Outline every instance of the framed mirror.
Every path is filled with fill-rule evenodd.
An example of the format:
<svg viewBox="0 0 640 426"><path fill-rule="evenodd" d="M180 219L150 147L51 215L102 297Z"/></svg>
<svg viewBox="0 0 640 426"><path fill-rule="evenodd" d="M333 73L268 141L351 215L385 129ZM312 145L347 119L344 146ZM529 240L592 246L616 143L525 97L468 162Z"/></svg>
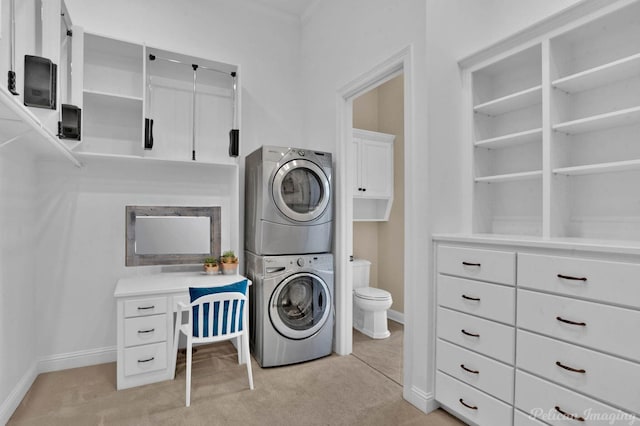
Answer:
<svg viewBox="0 0 640 426"><path fill-rule="evenodd" d="M193 264L201 263L208 257L218 258L221 253L221 234L220 207L140 206L126 206L126 266Z"/></svg>

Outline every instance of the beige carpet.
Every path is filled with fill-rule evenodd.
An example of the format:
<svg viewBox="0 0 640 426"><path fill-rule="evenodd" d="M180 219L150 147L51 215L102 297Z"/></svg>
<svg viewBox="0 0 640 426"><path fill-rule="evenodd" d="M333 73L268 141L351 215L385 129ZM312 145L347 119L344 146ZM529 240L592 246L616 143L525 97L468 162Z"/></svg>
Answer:
<svg viewBox="0 0 640 426"><path fill-rule="evenodd" d="M391 334L388 338L382 339L373 339L353 329L353 355L362 361L383 374L401 386L403 383L403 372L402 368L403 356L403 346L404 332L403 325L392 320L388 320L388 328Z"/></svg>
<svg viewBox="0 0 640 426"><path fill-rule="evenodd" d="M115 363L106 364L43 374L39 376L10 420L9 425L246 425L407 425L444 426L462 424L441 410L426 415L402 399L402 390L399 385L355 357L334 355L310 362L291 366L262 369L253 361L255 390L249 391L245 367L238 365L235 350L228 342L201 347L194 356L191 408L184 407L185 377L184 357L179 357L176 380L119 391L115 389Z"/></svg>

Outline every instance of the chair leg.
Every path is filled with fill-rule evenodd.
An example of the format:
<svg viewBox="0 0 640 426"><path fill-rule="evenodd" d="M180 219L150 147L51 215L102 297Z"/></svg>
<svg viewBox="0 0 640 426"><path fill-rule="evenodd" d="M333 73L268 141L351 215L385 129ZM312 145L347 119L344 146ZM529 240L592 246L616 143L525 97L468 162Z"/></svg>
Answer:
<svg viewBox="0 0 640 426"><path fill-rule="evenodd" d="M251 360L249 350L248 333L245 331L242 335L243 344L242 345L244 357L247 367L247 371L249 382L250 389L253 390L254 388L252 373Z"/></svg>
<svg viewBox="0 0 640 426"><path fill-rule="evenodd" d="M238 364L242 364L243 362L243 341L242 336L238 336L236 339L237 352L238 360Z"/></svg>
<svg viewBox="0 0 640 426"><path fill-rule="evenodd" d="M174 328L174 332L173 349L172 353L173 357L172 362L172 376L175 380L175 372L177 361L178 344L179 340L181 321L181 309L176 314L176 318Z"/></svg>
<svg viewBox="0 0 640 426"><path fill-rule="evenodd" d="M186 360L186 407L190 407L191 380L192 360L192 341L191 336L187 336Z"/></svg>

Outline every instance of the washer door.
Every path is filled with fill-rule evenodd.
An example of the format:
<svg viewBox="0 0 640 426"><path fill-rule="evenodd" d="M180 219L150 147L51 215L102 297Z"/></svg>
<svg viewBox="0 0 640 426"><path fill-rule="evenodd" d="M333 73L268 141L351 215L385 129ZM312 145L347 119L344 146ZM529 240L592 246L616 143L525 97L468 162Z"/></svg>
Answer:
<svg viewBox="0 0 640 426"><path fill-rule="evenodd" d="M310 273L298 273L288 277L278 285L272 294L269 306L269 315L274 328L283 336L292 339L304 339L312 336L320 330L326 322L331 312L331 296L327 284L319 277Z"/></svg>
<svg viewBox="0 0 640 426"><path fill-rule="evenodd" d="M321 216L329 204L330 194L330 185L327 177L321 168L311 161L303 159L297 159L288 162L281 166L274 176L272 188L272 196L277 207L287 218L299 222L306 222L311 221Z"/></svg>

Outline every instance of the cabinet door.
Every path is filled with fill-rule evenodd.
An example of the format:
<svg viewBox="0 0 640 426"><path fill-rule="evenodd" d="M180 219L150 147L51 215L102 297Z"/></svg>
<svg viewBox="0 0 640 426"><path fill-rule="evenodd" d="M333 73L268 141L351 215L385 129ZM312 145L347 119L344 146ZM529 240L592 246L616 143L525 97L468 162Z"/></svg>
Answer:
<svg viewBox="0 0 640 426"><path fill-rule="evenodd" d="M364 191L358 191L359 196L370 198L390 197L392 195L393 183L393 161L392 144L382 142L367 140L362 140L360 146L361 172L361 186Z"/></svg>
<svg viewBox="0 0 640 426"><path fill-rule="evenodd" d="M353 153L352 157L355 161L351 166L351 172L353 176L352 183L352 193L354 197L358 197L362 195L361 169L362 169L361 147L362 139L354 137L352 140L352 147Z"/></svg>

